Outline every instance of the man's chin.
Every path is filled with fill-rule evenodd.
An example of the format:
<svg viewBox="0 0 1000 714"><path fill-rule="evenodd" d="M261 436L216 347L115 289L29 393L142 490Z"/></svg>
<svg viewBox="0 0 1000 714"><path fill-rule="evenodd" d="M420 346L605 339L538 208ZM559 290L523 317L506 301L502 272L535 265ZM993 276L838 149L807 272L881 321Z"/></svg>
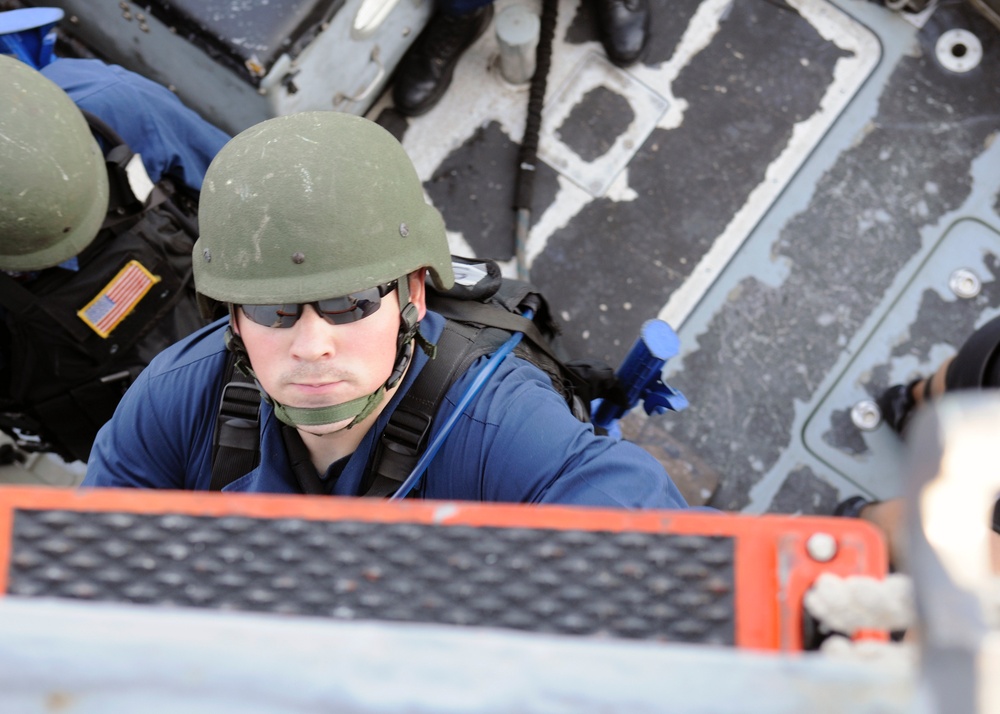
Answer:
<svg viewBox="0 0 1000 714"><path fill-rule="evenodd" d="M299 431L318 437L324 437L336 435L348 429L353 419L347 419L330 424L303 426L297 427Z"/></svg>

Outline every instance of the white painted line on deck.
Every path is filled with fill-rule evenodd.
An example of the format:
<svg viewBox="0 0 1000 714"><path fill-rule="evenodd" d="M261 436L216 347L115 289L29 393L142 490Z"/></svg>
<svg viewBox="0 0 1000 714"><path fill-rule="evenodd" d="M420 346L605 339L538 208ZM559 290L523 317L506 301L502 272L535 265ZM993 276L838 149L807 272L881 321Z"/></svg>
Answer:
<svg viewBox="0 0 1000 714"><path fill-rule="evenodd" d="M746 201L692 272L690 276L673 294L658 316L676 329L680 328L729 263L756 225L826 133L877 64L881 55L881 50L877 37L865 27L823 0L788 0L823 37L853 55L838 59L834 69L834 79L821 100L819 109L811 116L795 125L791 139L779 156L768 167L764 179L751 193Z"/></svg>

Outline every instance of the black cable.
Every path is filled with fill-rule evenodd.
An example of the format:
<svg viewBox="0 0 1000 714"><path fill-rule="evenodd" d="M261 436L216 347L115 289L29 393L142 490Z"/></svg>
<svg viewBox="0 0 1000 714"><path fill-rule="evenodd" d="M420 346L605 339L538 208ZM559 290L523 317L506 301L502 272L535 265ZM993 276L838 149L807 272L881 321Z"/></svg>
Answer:
<svg viewBox="0 0 1000 714"><path fill-rule="evenodd" d="M518 165L514 209L530 210L533 196L533 184L536 171L538 141L549 70L551 65L552 49L558 10L558 0L543 0L539 40L536 50L536 66L531 82L526 126L518 157Z"/></svg>

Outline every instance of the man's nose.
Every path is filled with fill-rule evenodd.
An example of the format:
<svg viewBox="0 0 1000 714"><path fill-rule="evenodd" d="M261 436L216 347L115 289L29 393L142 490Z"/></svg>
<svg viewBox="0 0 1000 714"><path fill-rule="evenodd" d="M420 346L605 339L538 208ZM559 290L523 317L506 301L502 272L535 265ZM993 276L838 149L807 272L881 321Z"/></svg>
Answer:
<svg viewBox="0 0 1000 714"><path fill-rule="evenodd" d="M290 328L293 332L292 355L300 359L311 361L331 357L336 354L335 336L336 326L330 324L323 319L312 305L305 305L299 318L294 325Z"/></svg>

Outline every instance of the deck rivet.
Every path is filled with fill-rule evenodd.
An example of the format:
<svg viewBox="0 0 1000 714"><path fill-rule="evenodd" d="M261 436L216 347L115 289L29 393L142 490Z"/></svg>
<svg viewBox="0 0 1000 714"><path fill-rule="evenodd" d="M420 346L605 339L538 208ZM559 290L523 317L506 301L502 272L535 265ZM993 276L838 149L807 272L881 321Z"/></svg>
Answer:
<svg viewBox="0 0 1000 714"><path fill-rule="evenodd" d="M855 427L864 431L871 431L877 428L880 424L882 419L880 410L876 402L870 399L865 399L856 403L852 408L850 414L851 420Z"/></svg>
<svg viewBox="0 0 1000 714"><path fill-rule="evenodd" d="M981 292L981 282L978 276L970 270L965 268L959 268L952 272L949 278L949 287L956 296L963 299L970 299L975 297Z"/></svg>

